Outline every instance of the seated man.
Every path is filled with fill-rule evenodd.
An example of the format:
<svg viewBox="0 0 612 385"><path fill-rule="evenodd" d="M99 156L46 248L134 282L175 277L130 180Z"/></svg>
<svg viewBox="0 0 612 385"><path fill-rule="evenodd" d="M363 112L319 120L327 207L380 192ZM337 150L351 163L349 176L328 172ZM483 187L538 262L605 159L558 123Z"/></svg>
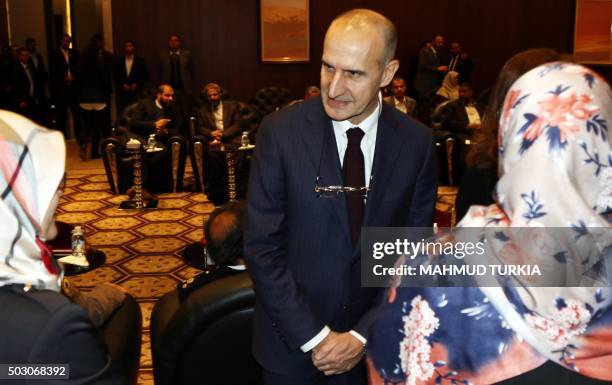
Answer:
<svg viewBox="0 0 612 385"><path fill-rule="evenodd" d="M239 104L234 101L221 101L222 91L220 86L214 82L204 85L203 92L208 102L198 109L198 129L196 133L208 140L211 149L219 148L220 144L240 145L244 122L241 117ZM228 201L227 182L227 175L225 153L209 151L203 168L207 195L216 206ZM244 158L244 154L236 154L236 167L239 183L238 188L243 190L247 183L242 183L247 177L246 172L248 168Z"/></svg>
<svg viewBox="0 0 612 385"><path fill-rule="evenodd" d="M177 287L180 301L183 302L191 292L214 280L243 272L246 268L242 252L242 228L244 212L244 202L240 201L231 201L216 209L212 212L204 227L208 256L217 267L215 270L209 270L181 283Z"/></svg>
<svg viewBox="0 0 612 385"><path fill-rule="evenodd" d="M449 102L442 106L433 118L433 120L439 122L439 130L435 131L436 140L441 143L450 138L454 139L454 143L452 151L452 178L454 183L459 183L465 168L465 157L467 153L467 148L473 136L474 130L481 128L481 114L473 96L474 94L472 87L466 83L462 83L459 88L459 99ZM444 153L448 146L443 146ZM448 159L447 153L444 157Z"/></svg>
<svg viewBox="0 0 612 385"><path fill-rule="evenodd" d="M220 86L215 83L209 83L204 86L203 93L207 97L208 103L204 105L198 110L199 128L197 133L207 138L211 141L240 144L240 140L242 131L242 122L238 103L233 101L221 101L222 91Z"/></svg>
<svg viewBox="0 0 612 385"><path fill-rule="evenodd" d="M141 143L146 144L150 135L154 133L156 142L168 145L168 139L174 135L179 135L183 130L183 124L184 120L182 114L174 103L175 94L173 88L167 84L163 84L158 87L155 100L143 99L138 102L129 124L131 133L139 135ZM167 147L165 151L147 154L143 163L143 176L145 188L155 192L161 192L172 191L171 160ZM184 157L184 151L181 151L182 157Z"/></svg>
<svg viewBox="0 0 612 385"><path fill-rule="evenodd" d="M474 92L470 84L464 83L459 86L459 100L451 101L444 105L440 112L441 129L456 133L465 133L475 129L479 129L481 125L481 116L478 107L474 98Z"/></svg>
<svg viewBox="0 0 612 385"><path fill-rule="evenodd" d="M406 84L403 78L397 77L392 80L391 84L391 88L392 96L385 97L383 101L393 106L400 111L410 116L415 116L416 110L416 100L406 95Z"/></svg>

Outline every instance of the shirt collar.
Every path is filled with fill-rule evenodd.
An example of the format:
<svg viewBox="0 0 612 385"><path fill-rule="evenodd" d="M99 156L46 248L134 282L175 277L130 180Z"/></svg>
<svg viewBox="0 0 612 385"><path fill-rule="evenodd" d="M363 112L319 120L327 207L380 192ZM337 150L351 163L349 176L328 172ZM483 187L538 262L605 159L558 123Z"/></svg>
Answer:
<svg viewBox="0 0 612 385"><path fill-rule="evenodd" d="M227 265L228 268L235 270L243 271L247 269L247 266L245 265Z"/></svg>
<svg viewBox="0 0 612 385"><path fill-rule="evenodd" d="M374 131L377 126L379 118L381 113L382 107L382 94L378 91L377 102L377 106L375 110L365 119L358 125L353 124L349 120L337 121L332 121L333 126L335 130L340 130L345 133L348 129L355 127L359 127L365 134L365 136Z"/></svg>
<svg viewBox="0 0 612 385"><path fill-rule="evenodd" d="M161 105L157 99L155 99L155 104L158 109L162 109L163 111L163 106Z"/></svg>

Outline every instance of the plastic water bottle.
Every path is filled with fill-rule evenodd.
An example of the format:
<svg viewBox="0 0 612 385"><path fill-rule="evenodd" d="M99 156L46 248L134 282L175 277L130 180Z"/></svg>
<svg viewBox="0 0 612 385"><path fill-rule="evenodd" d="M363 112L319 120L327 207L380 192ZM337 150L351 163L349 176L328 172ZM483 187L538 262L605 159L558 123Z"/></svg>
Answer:
<svg viewBox="0 0 612 385"><path fill-rule="evenodd" d="M153 150L156 146L155 134L150 134L147 142L148 148L149 150Z"/></svg>
<svg viewBox="0 0 612 385"><path fill-rule="evenodd" d="M241 141L241 147L246 147L250 145L249 135L248 131L244 131L242 132Z"/></svg>
<svg viewBox="0 0 612 385"><path fill-rule="evenodd" d="M85 240L84 233L81 226L75 226L71 233L71 243L72 251L73 255L83 255L85 251Z"/></svg>

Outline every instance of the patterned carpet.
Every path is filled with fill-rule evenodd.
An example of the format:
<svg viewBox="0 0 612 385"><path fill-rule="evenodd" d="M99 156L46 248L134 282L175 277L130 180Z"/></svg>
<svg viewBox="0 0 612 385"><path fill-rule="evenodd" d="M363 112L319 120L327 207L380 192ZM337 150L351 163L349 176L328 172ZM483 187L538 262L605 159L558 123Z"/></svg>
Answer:
<svg viewBox="0 0 612 385"><path fill-rule="evenodd" d="M127 196L112 195L108 190L107 180L103 170L74 170L68 172L66 187L59 206L57 220L76 225L85 225L86 241L92 246L106 252L106 264L91 272L69 278L76 286L86 290L102 282L113 282L127 289L139 302L143 316L143 329L141 363L138 384L153 385L153 380L149 330L150 313L158 297L176 287L177 282L194 276L199 271L185 265L179 255L185 246L201 239L203 234L203 221L214 208L202 193L172 193L159 196L159 209L142 211L132 210L119 210L118 206Z"/></svg>
<svg viewBox="0 0 612 385"><path fill-rule="evenodd" d="M186 266L180 257L180 252L189 244L201 239L203 234L203 222L214 208L202 193L178 193L160 194L158 210L118 210L119 203L125 200L127 196L111 195L104 170L70 170L67 175L67 182L58 211L57 220L71 224L84 226L87 242L92 246L106 253L106 264L91 272L69 278L73 284L85 290L103 282L113 282L127 289L138 300L143 316L142 349L138 385L153 385L152 361L150 347L149 324L151 311L157 299L167 292L174 289L179 281L190 278L198 273L196 269ZM456 188L442 186L439 190L437 208L443 211L451 211L454 203Z"/></svg>

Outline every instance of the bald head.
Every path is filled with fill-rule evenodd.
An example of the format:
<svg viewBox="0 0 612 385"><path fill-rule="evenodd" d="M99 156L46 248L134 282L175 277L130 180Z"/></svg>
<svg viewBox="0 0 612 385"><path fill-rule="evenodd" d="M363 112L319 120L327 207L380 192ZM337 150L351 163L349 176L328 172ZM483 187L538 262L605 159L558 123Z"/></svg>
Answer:
<svg viewBox="0 0 612 385"><path fill-rule="evenodd" d="M379 45L382 49L378 60L383 66L394 58L397 45L397 32L394 24L387 18L383 15L374 11L366 9L354 9L343 13L333 20L326 34L326 40L330 34L338 32L360 31L367 34L372 33L377 34L379 41Z"/></svg>

